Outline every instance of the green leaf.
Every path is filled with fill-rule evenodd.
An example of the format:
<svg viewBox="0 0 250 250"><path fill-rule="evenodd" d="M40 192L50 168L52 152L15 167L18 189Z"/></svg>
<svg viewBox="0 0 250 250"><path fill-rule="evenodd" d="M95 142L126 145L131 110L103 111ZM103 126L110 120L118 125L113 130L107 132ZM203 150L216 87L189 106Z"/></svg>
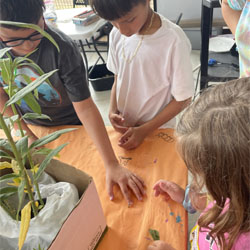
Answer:
<svg viewBox="0 0 250 250"><path fill-rule="evenodd" d="M3 79L3 82L7 84L10 84L11 82L12 76L11 78L12 74L12 69L11 64L12 62L10 58L3 58L5 59L1 59L0 63L1 75Z"/></svg>
<svg viewBox="0 0 250 250"><path fill-rule="evenodd" d="M23 119L47 119L51 120L52 119L48 116L44 114L31 113L27 113L23 115L22 118Z"/></svg>
<svg viewBox="0 0 250 250"><path fill-rule="evenodd" d="M0 195L0 200L1 202L16 194L16 192L9 192L11 193L1 194Z"/></svg>
<svg viewBox="0 0 250 250"><path fill-rule="evenodd" d="M33 81L32 80L28 75L23 74L19 74L22 78L23 76L24 81L28 84L29 84ZM39 99L38 92L38 91L36 88L34 91L34 95L36 99ZM41 75L45 74L43 73L39 74Z"/></svg>
<svg viewBox="0 0 250 250"><path fill-rule="evenodd" d="M19 90L19 89L16 85L12 84L11 89L9 85L5 85L3 89L4 89L4 90L8 96L12 96L18 92ZM19 102L16 103L19 105L21 104L21 99Z"/></svg>
<svg viewBox="0 0 250 250"><path fill-rule="evenodd" d="M14 122L17 122L18 118L19 120L19 115L14 115L10 117L4 117L4 120L7 126L10 128L13 126L14 126Z"/></svg>
<svg viewBox="0 0 250 250"><path fill-rule="evenodd" d="M0 49L0 58L2 58L6 53L12 49L13 48L2 48L4 49Z"/></svg>
<svg viewBox="0 0 250 250"><path fill-rule="evenodd" d="M9 106L15 103L21 99L26 95L32 91L36 88L41 84L45 81L44 80L51 76L51 75L57 71L58 70L54 70L50 72L38 77L38 78L31 83L25 87L23 88L19 91L6 102L6 105ZM1 20L0 22L1 24Z"/></svg>
<svg viewBox="0 0 250 250"><path fill-rule="evenodd" d="M151 236L154 241L159 240L160 240L159 232L157 230L149 229L149 232Z"/></svg>
<svg viewBox="0 0 250 250"><path fill-rule="evenodd" d="M22 57L16 57L13 62L14 67L18 67L20 63L25 62L30 55L34 53L39 49L37 48L35 49L29 53Z"/></svg>
<svg viewBox="0 0 250 250"><path fill-rule="evenodd" d="M0 150L0 159L3 158L11 159L14 158L10 156L12 155L10 155L6 152L2 150Z"/></svg>
<svg viewBox="0 0 250 250"><path fill-rule="evenodd" d="M46 157L42 163L40 165L39 169L35 175L34 177L37 181L38 180L40 176L44 171L47 166L50 162L52 158L60 152L68 143L64 143L66 144L63 144L59 146L55 149L50 152Z"/></svg>
<svg viewBox="0 0 250 250"><path fill-rule="evenodd" d="M69 132L77 129L75 128L67 128L69 129L64 129L57 131L54 132L41 138L37 140L31 144L30 149L32 148L39 147L40 147L50 142L55 140L56 139L61 135L68 132Z"/></svg>
<svg viewBox="0 0 250 250"><path fill-rule="evenodd" d="M20 176L14 173L10 173L12 174L6 174L0 177L0 181L13 180L11 179L16 178Z"/></svg>
<svg viewBox="0 0 250 250"><path fill-rule="evenodd" d="M25 136L23 137L19 140L16 142L16 146L19 153L21 154L22 158L24 158L24 155L25 157L28 151L28 136Z"/></svg>
<svg viewBox="0 0 250 250"><path fill-rule="evenodd" d="M35 155L47 155L54 149L44 148L45 147L37 149L36 149L34 153L32 154ZM55 157L59 157L59 153L58 155L55 155Z"/></svg>
<svg viewBox="0 0 250 250"><path fill-rule="evenodd" d="M50 35L45 31L38 26L39 25L32 24L28 23L30 24L18 22L6 21L2 21L1 19L0 24L1 24L17 26L17 27L33 29L39 32L45 37L50 40L51 43L56 47L59 52L60 50L56 42L51 35Z"/></svg>
<svg viewBox="0 0 250 250"><path fill-rule="evenodd" d="M24 178L22 178L20 185L18 187L18 196L19 200L17 212L17 216L19 216L19 212L21 209L24 197L25 197L25 191L24 193L25 183Z"/></svg>
<svg viewBox="0 0 250 250"><path fill-rule="evenodd" d="M41 108L37 101L32 93L28 93L27 95L23 97L23 99L26 103L31 109L34 112L39 114L40 116L41 114Z"/></svg>
<svg viewBox="0 0 250 250"><path fill-rule="evenodd" d="M33 68L39 75L41 75L45 74L43 70L41 69L39 65L38 65L32 60L28 58L26 58L26 62L27 60L28 62L20 64L19 67L23 67L25 66ZM49 79L44 80L51 86L52 86L52 85ZM35 89L35 93L34 93L37 99L38 99L38 93Z"/></svg>
<svg viewBox="0 0 250 250"><path fill-rule="evenodd" d="M12 149L10 144L7 139L0 139L0 148L6 150L7 151L11 151L12 153Z"/></svg>
<svg viewBox="0 0 250 250"><path fill-rule="evenodd" d="M18 188L16 187L4 187L0 189L0 197L1 199L2 195L9 194L7 195L12 194L13 194L17 192L18 190Z"/></svg>

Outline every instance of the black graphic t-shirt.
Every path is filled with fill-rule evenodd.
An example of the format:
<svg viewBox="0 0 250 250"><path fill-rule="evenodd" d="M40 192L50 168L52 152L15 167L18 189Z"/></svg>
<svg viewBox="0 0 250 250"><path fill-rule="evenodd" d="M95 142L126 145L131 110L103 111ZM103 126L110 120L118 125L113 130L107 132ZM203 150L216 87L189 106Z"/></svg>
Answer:
<svg viewBox="0 0 250 250"><path fill-rule="evenodd" d="M85 69L82 57L75 43L66 35L54 28L49 27L45 30L55 39L60 49L59 53L56 48L47 38L43 38L40 43L36 52L33 53L29 58L39 65L44 72L48 72L53 70L58 69L49 79L52 85L52 86L45 82L43 83L37 88L39 99L37 100L41 108L43 114L48 115L51 119L51 121L42 119L30 120L26 120L28 123L47 126L68 125L75 125L80 124L80 122L73 107L72 102L78 102L87 99L90 95L87 82ZM25 87L27 84L22 74L28 75L31 80L35 80L39 75L34 69L26 66L24 66L16 71L16 75L18 76L15 80L15 84L20 88ZM29 106L26 103L23 99L18 109L21 114L32 112ZM0 88L4 85L0 72ZM0 48L4 48L4 46L0 41ZM13 58L15 57L10 53Z"/></svg>

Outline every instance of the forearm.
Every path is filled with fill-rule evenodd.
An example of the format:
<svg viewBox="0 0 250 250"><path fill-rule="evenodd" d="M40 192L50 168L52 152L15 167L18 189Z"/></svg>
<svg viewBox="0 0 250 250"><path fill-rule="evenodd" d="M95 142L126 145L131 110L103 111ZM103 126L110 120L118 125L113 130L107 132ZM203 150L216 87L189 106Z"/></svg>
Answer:
<svg viewBox="0 0 250 250"><path fill-rule="evenodd" d="M174 99L158 114L151 120L140 126L146 131L146 134L148 134L152 132L164 124L169 121L182 111L190 102L192 98L182 101L179 102Z"/></svg>
<svg viewBox="0 0 250 250"><path fill-rule="evenodd" d="M232 9L228 4L227 0L222 0L222 5L221 5L223 17L227 25L230 29L233 34L235 34L235 32L241 13L241 11L237 11Z"/></svg>
<svg viewBox="0 0 250 250"><path fill-rule="evenodd" d="M112 113L116 113L117 111L116 93L117 76L115 74L114 83L112 87L110 99L110 105L109 112Z"/></svg>
<svg viewBox="0 0 250 250"><path fill-rule="evenodd" d="M88 98L87 100L80 102L74 102L73 104L75 109L78 116L95 145L101 156L104 162L106 168L107 167L113 166L117 164L118 164L118 162L111 145L106 129L100 114L96 106L93 102L91 98Z"/></svg>

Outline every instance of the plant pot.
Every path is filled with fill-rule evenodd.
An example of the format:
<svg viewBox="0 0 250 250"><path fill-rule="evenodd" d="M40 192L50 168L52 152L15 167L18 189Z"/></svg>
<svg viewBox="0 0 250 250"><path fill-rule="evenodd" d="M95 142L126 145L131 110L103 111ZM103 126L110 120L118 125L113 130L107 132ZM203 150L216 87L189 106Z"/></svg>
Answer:
<svg viewBox="0 0 250 250"><path fill-rule="evenodd" d="M106 64L98 64L94 66L94 69L92 65L89 69L89 80L91 83L95 91L102 91L109 90L112 88L114 81L114 74L107 69Z"/></svg>

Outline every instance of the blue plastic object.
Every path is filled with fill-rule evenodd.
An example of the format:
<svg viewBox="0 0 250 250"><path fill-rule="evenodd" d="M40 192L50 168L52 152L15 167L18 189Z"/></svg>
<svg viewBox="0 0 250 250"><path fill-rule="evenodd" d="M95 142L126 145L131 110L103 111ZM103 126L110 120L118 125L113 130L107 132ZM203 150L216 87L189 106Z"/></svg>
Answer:
<svg viewBox="0 0 250 250"><path fill-rule="evenodd" d="M208 60L208 66L212 66L218 63L217 60L216 60L212 58Z"/></svg>

